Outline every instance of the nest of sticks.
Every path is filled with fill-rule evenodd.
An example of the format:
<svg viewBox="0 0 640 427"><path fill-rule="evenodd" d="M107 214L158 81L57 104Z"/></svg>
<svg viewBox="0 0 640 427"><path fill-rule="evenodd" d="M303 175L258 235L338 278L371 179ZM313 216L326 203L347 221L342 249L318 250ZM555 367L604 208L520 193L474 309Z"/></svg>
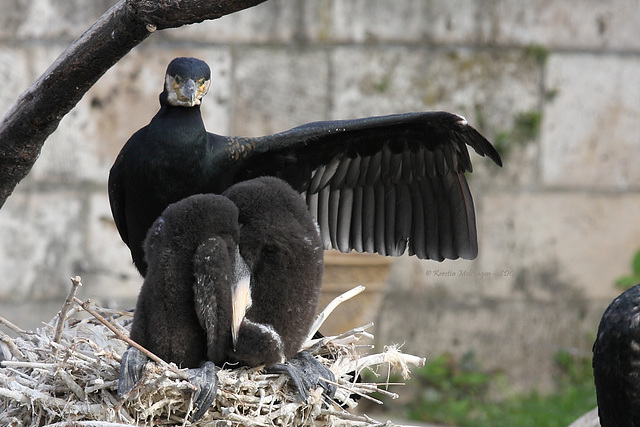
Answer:
<svg viewBox="0 0 640 427"><path fill-rule="evenodd" d="M307 402L300 402L297 393L285 375L266 374L259 368L236 368L224 366L218 372L218 391L215 402L203 417L194 424L189 423L194 388L186 379L185 371L161 361L146 364L142 381L126 396L119 398L117 392L121 356L128 346L128 329L133 317L133 312L96 307L88 301L82 302L75 297L75 290L80 284L80 278L72 278L73 286L61 310L51 321L35 331L25 331L0 316L0 322L18 335L14 339L0 330L0 425L19 426L71 426L112 427L131 425L266 426L282 425L345 426L374 426L393 425L389 422L379 422L365 415L355 415L344 409L357 407L357 396L382 403L370 395L375 392L394 397L398 396L387 390L388 382L368 383L354 380L354 372L358 374L365 370L376 372L382 367L397 371L406 379L409 374L408 365L422 366L424 359L402 353L395 347L386 347L383 352L368 354L373 347L366 343L374 337L366 331L367 326L355 329L338 336L306 341L305 347L334 373L337 385L335 402L326 402L319 388L311 394ZM340 302L360 292L364 288L358 287L333 301L317 319L313 332Z"/></svg>

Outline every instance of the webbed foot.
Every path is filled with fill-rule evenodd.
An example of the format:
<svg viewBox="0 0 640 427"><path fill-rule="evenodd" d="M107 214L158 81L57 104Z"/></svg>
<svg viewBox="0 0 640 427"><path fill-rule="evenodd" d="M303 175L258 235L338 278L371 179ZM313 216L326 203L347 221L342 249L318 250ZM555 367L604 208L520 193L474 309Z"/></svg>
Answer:
<svg viewBox="0 0 640 427"><path fill-rule="evenodd" d="M207 361L199 368L189 369L188 373L190 382L197 387L194 398L194 412L191 418L192 423L199 420L211 406L216 397L217 389L217 377L215 365L211 362Z"/></svg>
<svg viewBox="0 0 640 427"><path fill-rule="evenodd" d="M331 371L323 365L307 351L301 351L285 363L277 363L267 369L270 372L285 373L290 377L299 393L301 400L306 402L309 395L309 390L320 385L324 390L323 395L333 400L336 390L336 386L332 383L325 381L325 379L335 383L335 377Z"/></svg>
<svg viewBox="0 0 640 427"><path fill-rule="evenodd" d="M141 351L134 347L130 347L122 354L120 373L117 392L119 397L121 398L126 394L131 391L141 378L143 369L148 359Z"/></svg>
<svg viewBox="0 0 640 427"><path fill-rule="evenodd" d="M215 365L209 361L203 364L200 368L190 369L188 372L189 382L193 384L197 389L194 397L194 411L190 421L194 422L201 418L211 405L215 399L217 391L217 378ZM142 376L142 372L148 359L143 353L134 347L129 347L122 355L120 374L118 385L118 396L121 398L131 391L140 380Z"/></svg>

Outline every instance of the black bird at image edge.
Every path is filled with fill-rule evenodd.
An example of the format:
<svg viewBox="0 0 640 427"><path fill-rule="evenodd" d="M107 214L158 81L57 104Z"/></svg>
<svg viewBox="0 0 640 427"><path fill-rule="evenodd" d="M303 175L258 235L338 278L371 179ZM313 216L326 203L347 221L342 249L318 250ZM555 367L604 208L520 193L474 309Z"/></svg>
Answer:
<svg viewBox="0 0 640 427"><path fill-rule="evenodd" d="M111 208L120 235L131 251L133 261L142 275L146 274L143 243L148 229L167 206L191 195L202 193L220 194L236 183L260 176L274 176L284 180L305 197L311 212L318 223L325 248L396 256L407 252L420 258L437 260L476 257L478 248L474 205L464 173L473 171L467 146L501 166L501 159L494 147L461 116L445 112L419 112L357 119L313 122L276 134L258 137L221 136L206 131L200 111L202 100L210 85L211 74L207 63L195 58L175 58L168 66L160 99L160 109L148 125L136 132L123 147L110 172L109 193Z"/></svg>
<svg viewBox="0 0 640 427"><path fill-rule="evenodd" d="M601 427L640 427L640 283L627 290L613 300L603 314L598 330L597 337L593 346L593 367L599 417Z"/></svg>

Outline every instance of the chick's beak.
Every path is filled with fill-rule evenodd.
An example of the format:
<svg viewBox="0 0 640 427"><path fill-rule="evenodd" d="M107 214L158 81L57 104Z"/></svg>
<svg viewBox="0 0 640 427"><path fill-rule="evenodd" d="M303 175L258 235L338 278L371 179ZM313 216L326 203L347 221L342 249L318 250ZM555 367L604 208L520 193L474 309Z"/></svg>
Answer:
<svg viewBox="0 0 640 427"><path fill-rule="evenodd" d="M231 301L232 303L232 313L231 332L234 351L236 346L238 340L239 330L244 319L247 311L252 305L250 282L251 276L249 268L244 260L240 255L239 251L236 249L235 265L235 269L234 273L235 279L232 289Z"/></svg>

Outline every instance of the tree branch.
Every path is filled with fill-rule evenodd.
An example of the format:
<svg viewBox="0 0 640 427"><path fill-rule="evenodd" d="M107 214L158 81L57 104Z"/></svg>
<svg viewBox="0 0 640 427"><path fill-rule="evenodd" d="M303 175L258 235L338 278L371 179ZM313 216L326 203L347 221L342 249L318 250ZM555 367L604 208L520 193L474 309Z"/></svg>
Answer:
<svg viewBox="0 0 640 427"><path fill-rule="evenodd" d="M261 3L267 0L121 0L98 19L82 36L66 49L35 83L22 94L0 122L0 209L20 181L28 174L40 153L45 140L57 127L60 121L107 70L156 30L178 27L220 17Z"/></svg>

